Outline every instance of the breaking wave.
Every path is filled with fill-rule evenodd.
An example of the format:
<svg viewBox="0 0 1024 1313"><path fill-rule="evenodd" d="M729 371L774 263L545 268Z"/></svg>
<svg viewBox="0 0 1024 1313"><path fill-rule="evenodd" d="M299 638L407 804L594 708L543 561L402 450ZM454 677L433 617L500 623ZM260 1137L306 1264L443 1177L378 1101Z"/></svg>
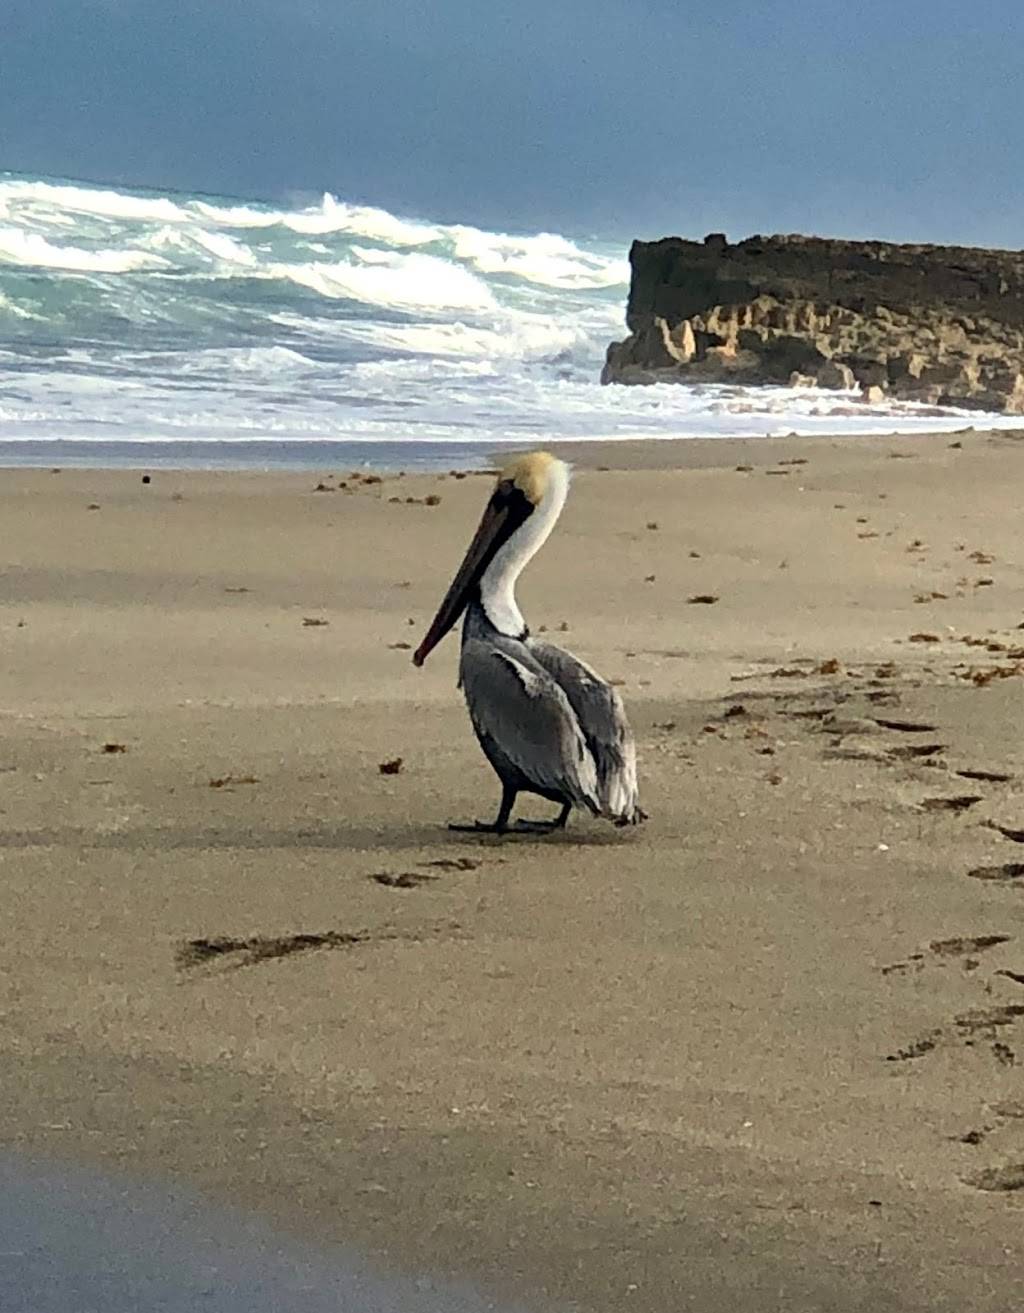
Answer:
<svg viewBox="0 0 1024 1313"><path fill-rule="evenodd" d="M0 173L0 440L194 441L422 440L465 443L516 440L925 429L963 424L964 414L891 403L870 409L845 394L717 387L600 388L598 378L606 344L621 334L629 271L622 245L572 239L556 233L510 234L401 216L326 195L315 204L273 205L250 200L110 188Z"/></svg>

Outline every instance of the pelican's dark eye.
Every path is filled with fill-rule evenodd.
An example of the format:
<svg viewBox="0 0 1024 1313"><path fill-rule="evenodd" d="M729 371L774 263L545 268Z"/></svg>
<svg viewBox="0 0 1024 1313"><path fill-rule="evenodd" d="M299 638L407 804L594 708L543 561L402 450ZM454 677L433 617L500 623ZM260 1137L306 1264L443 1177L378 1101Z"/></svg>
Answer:
<svg viewBox="0 0 1024 1313"><path fill-rule="evenodd" d="M515 529L535 510L533 504L522 490L510 479L502 479L496 487L491 499L491 503L495 510L506 512L510 526Z"/></svg>

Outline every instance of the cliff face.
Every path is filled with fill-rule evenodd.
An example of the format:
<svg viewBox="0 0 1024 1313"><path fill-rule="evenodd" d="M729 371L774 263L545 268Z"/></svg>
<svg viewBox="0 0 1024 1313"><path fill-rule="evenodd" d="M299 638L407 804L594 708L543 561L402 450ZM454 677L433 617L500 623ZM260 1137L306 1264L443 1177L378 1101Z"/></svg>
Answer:
<svg viewBox="0 0 1024 1313"><path fill-rule="evenodd" d="M793 236L753 237L732 246L717 233L700 243L671 238L649 243L634 242L630 254L632 275L627 314L630 337L609 346L601 382L716 381L862 389L872 400L887 394L903 399L1024 414L1024 253L962 248L845 241Z"/></svg>

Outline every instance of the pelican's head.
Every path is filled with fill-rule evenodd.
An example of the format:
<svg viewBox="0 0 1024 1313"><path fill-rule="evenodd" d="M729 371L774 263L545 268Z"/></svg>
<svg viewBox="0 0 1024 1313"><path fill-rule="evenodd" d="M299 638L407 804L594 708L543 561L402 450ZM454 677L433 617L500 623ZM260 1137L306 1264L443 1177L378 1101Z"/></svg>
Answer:
<svg viewBox="0 0 1024 1313"><path fill-rule="evenodd" d="M477 590L486 611L498 630L515 635L525 628L511 592L518 574L548 536L563 507L568 490L569 466L545 451L516 455L498 474L497 481L475 535L432 624L412 659L420 667L433 647L451 630Z"/></svg>
<svg viewBox="0 0 1024 1313"><path fill-rule="evenodd" d="M505 465L498 475L496 492L506 485L526 499L531 508L536 508L542 501L557 471L567 469L564 464L545 450L517 455Z"/></svg>

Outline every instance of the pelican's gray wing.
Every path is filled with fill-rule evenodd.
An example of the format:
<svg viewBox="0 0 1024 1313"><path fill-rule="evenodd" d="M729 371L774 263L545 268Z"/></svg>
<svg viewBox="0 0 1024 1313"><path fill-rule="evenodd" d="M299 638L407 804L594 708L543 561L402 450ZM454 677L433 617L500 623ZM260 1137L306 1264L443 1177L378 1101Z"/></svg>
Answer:
<svg viewBox="0 0 1024 1313"><path fill-rule="evenodd" d="M497 639L492 641L471 639L463 644L460 665L461 681L473 724L484 751L502 778L515 785L564 798L597 814L600 810L596 765L570 704L561 688L520 642Z"/></svg>
<svg viewBox="0 0 1024 1313"><path fill-rule="evenodd" d="M574 712L596 766L602 813L621 823L634 823L644 816L639 806L635 741L619 693L591 668L570 653L556 646L530 638L527 645L532 656L560 687Z"/></svg>

